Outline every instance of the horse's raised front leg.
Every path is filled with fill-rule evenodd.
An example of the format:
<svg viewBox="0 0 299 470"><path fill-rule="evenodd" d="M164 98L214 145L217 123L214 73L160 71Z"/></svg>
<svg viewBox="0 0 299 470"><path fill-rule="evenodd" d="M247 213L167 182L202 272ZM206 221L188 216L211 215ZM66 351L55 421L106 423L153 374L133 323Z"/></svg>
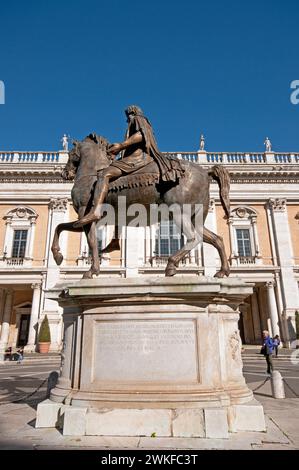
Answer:
<svg viewBox="0 0 299 470"><path fill-rule="evenodd" d="M59 224L56 228L55 231L51 248L52 253L55 261L57 265L61 264L63 260L63 256L61 252L60 251L59 241L59 237L62 231L66 230L67 231L77 232L81 232L84 230L81 228L76 228L72 225L76 222L74 221L72 222Z"/></svg>
<svg viewBox="0 0 299 470"><path fill-rule="evenodd" d="M92 254L92 261L90 269L84 273L83 278L84 279L91 279L94 274L99 274L100 269L100 265L98 247L97 239L96 234L96 222L91 223L93 224L86 225L83 227L87 238L89 249Z"/></svg>
<svg viewBox="0 0 299 470"><path fill-rule="evenodd" d="M221 278L225 276L229 276L230 272L230 267L227 258L223 241L222 237L221 237L204 227L203 230L203 241L209 244L210 244L216 248L219 254L221 261L221 269L217 272L216 273L214 277L219 277Z"/></svg>

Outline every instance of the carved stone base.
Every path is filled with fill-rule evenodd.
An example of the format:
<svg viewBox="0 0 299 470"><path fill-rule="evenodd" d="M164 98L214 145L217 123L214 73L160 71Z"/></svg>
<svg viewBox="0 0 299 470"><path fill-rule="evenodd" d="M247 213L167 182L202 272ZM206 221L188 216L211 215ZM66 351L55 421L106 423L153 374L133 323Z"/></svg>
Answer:
<svg viewBox="0 0 299 470"><path fill-rule="evenodd" d="M63 433L70 435L140 435L216 437L227 437L227 433L242 430L248 412L252 418L249 430L264 430L262 406L253 401L253 396L246 384L242 373L241 344L238 329L239 305L252 291L252 287L239 279L198 278L193 277L106 279L81 281L71 286L57 286L51 294L51 299L56 298L64 309L65 339L64 357L61 376L55 389L51 391L50 403L43 404L43 410L50 409L51 403L64 404L63 408L59 407L56 422L63 421ZM38 413L43 414L41 403ZM36 425L44 420L40 417Z"/></svg>

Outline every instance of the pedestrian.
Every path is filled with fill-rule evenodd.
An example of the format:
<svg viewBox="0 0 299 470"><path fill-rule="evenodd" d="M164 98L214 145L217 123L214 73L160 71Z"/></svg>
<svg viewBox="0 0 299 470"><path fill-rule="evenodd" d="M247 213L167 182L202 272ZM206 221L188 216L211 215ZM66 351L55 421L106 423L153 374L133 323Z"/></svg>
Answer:
<svg viewBox="0 0 299 470"><path fill-rule="evenodd" d="M18 349L16 353L18 357L17 358L17 364L21 364L24 356L24 350L25 349L22 348Z"/></svg>
<svg viewBox="0 0 299 470"><path fill-rule="evenodd" d="M268 330L264 330L263 333L263 344L261 349L261 353L265 356L267 364L267 374L271 375L274 369L273 364L272 357L274 346L273 341L269 334Z"/></svg>
<svg viewBox="0 0 299 470"><path fill-rule="evenodd" d="M13 358L12 357L12 347L8 347L5 351L4 361L5 360L9 360L10 362Z"/></svg>
<svg viewBox="0 0 299 470"><path fill-rule="evenodd" d="M273 339L274 348L275 352L275 357L279 356L278 355L278 348L280 344L280 339L279 335L276 335Z"/></svg>

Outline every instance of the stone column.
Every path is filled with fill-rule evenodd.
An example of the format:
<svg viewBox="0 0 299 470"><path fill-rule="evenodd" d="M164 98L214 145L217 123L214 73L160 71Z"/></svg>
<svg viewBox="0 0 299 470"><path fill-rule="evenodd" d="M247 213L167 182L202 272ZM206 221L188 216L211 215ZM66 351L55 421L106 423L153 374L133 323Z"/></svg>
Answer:
<svg viewBox="0 0 299 470"><path fill-rule="evenodd" d="M280 334L279 327L279 322L277 308L274 289L274 282L270 281L266 283L267 288L268 304L269 308L272 331L272 333L273 337Z"/></svg>
<svg viewBox="0 0 299 470"><path fill-rule="evenodd" d="M259 309L258 302L257 293L254 289L254 291L251 297L252 301L251 306L252 304L252 313L254 332L254 340L259 344L261 341L261 336L262 338L261 331L261 321L259 313Z"/></svg>
<svg viewBox="0 0 299 470"><path fill-rule="evenodd" d="M273 231L277 256L280 268L280 273L282 294L283 306L283 313L288 331L289 338L291 342L291 347L296 347L295 320L295 314L296 310L299 310L299 292L297 283L294 272L294 256L292 246L292 242L288 219L287 208L287 203L286 199L278 199L269 199L269 206L273 223Z"/></svg>
<svg viewBox="0 0 299 470"><path fill-rule="evenodd" d="M235 266L238 264L238 259L239 255L238 252L238 248L236 239L236 235L235 230L233 226L233 217L229 217L228 221L229 227L230 239L231 255L232 265Z"/></svg>
<svg viewBox="0 0 299 470"><path fill-rule="evenodd" d="M7 347L8 342L9 338L10 320L11 316L13 301L13 290L9 288L6 292L6 296L4 306L4 312L3 316L1 332L0 341L0 361L3 361L5 356L5 350Z"/></svg>
<svg viewBox="0 0 299 470"><path fill-rule="evenodd" d="M211 244L204 243L203 246L204 268L204 272L205 276L213 276L217 270L217 265L219 265L219 258L216 250ZM215 205L215 199L210 199L209 209L205 223L205 225L207 228L217 234L216 210Z"/></svg>
<svg viewBox="0 0 299 470"><path fill-rule="evenodd" d="M261 264L260 248L259 247L257 229L257 218L256 216L252 216L251 219L253 232L254 244L254 249L256 261L257 264Z"/></svg>
<svg viewBox="0 0 299 470"><path fill-rule="evenodd" d="M26 257L30 259L33 259L33 253L35 234L36 222L37 216L31 216L30 219L31 228L29 231L29 239L27 243L26 252Z"/></svg>
<svg viewBox="0 0 299 470"><path fill-rule="evenodd" d="M271 209L269 204L267 204L266 209L267 218L269 230L270 241L272 257L273 265L276 266L277 264L277 253L275 241L273 225L273 221L272 216Z"/></svg>
<svg viewBox="0 0 299 470"><path fill-rule="evenodd" d="M12 254L13 238L12 220L12 215L9 215L4 217L6 226L5 238L4 243L4 249L7 258L10 258Z"/></svg>
<svg viewBox="0 0 299 470"><path fill-rule="evenodd" d="M267 316L265 311L265 307L267 307L267 301L265 300L266 294L266 290L265 286L261 287L256 287L257 301L258 301L259 313L260 320L261 330L262 331L266 329L270 329L268 327Z"/></svg>
<svg viewBox="0 0 299 470"><path fill-rule="evenodd" d="M4 296L5 292L4 289L0 288L0 333L1 335L1 330L3 318L2 319L4 312Z"/></svg>
<svg viewBox="0 0 299 470"><path fill-rule="evenodd" d="M37 327L39 316L40 308L41 286L40 282L32 285L31 287L33 290L32 306L31 310L28 341L24 349L28 352L32 352L35 351L36 343L36 339Z"/></svg>
<svg viewBox="0 0 299 470"><path fill-rule="evenodd" d="M290 348L289 334L285 314L283 308L282 296L281 291L281 281L279 273L275 273L275 286L276 300L279 318L280 320L280 333L281 333L280 337L283 343L284 348L285 347Z"/></svg>
<svg viewBox="0 0 299 470"><path fill-rule="evenodd" d="M68 198L58 198L56 199L51 199L49 206L48 231L47 238L47 249L46 256L47 272L45 282L45 289L47 290L59 282L60 276L60 271L59 266L57 266L51 251L51 246L55 230L58 224L67 222L68 218ZM51 351L59 351L62 343L62 311L60 307L58 307L56 303L49 299L45 298L43 308L42 306L43 313L48 315L50 326L51 324ZM60 248L65 258L67 254L67 232L65 231L61 234L60 241Z"/></svg>

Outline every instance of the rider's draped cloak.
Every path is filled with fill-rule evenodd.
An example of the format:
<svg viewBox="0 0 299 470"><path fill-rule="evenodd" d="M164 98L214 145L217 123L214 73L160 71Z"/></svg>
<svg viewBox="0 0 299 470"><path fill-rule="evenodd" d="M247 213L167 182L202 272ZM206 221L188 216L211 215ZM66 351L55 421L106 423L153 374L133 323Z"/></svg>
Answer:
<svg viewBox="0 0 299 470"><path fill-rule="evenodd" d="M134 114L130 120L126 137L129 137L139 131L143 134L144 139L145 143L145 152L149 155L155 160L158 165L160 171L161 179L164 181L176 181L183 174L184 170L181 165L179 160L169 158L162 154L158 149L151 124L146 117L140 114Z"/></svg>

